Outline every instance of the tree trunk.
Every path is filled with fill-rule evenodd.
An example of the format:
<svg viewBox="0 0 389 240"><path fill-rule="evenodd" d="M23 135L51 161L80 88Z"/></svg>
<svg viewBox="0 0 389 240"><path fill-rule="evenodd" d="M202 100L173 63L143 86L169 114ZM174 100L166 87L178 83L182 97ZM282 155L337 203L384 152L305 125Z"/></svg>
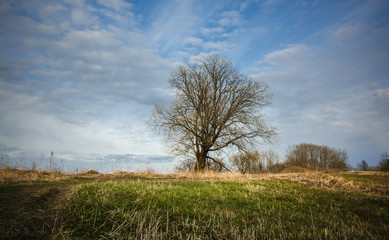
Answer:
<svg viewBox="0 0 389 240"><path fill-rule="evenodd" d="M196 157L197 158L196 160L196 164L195 171L199 172L203 172L205 169L207 156L207 152L203 151L202 151L198 153Z"/></svg>

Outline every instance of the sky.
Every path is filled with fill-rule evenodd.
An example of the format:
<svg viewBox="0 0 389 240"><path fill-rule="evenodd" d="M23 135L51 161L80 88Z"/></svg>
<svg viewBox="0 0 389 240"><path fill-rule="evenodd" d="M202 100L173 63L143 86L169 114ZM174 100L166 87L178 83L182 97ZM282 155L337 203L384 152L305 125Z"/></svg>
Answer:
<svg viewBox="0 0 389 240"><path fill-rule="evenodd" d="M280 133L278 144L258 146L259 150L272 149L284 156L290 146L301 143L310 143L343 149L349 154L349 163L353 166L365 159L369 166L377 165L383 152L389 152L389 4L386 0L340 0L291 1L287 0L209 1L166 0L162 1L86 0L28 0L1 0L0 8L0 153L18 164L46 163L51 155L68 170L92 168L104 172L119 170L135 171L151 167L160 172L171 172L176 162L169 156L162 137L152 132L146 123L155 104L168 104L175 96L168 83L170 74L178 65L192 63L204 54L217 54L229 58L242 72L256 81L268 84L273 94L273 104L263 112L269 125L277 127Z"/></svg>

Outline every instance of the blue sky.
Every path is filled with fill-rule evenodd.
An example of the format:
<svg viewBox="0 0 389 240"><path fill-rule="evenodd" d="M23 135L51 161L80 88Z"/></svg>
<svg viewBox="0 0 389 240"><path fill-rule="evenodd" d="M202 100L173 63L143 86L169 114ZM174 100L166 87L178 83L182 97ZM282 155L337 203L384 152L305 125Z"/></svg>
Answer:
<svg viewBox="0 0 389 240"><path fill-rule="evenodd" d="M24 1L2 0L0 6L0 152L27 163L48 158L52 150L56 159L63 161L65 168L93 168L103 171L119 169L134 170L150 166L162 171L173 169L174 161L166 153L161 137L154 134L145 123L150 115L154 104L168 104L174 95L168 84L170 73L179 64L190 63L200 56L211 53L223 55L231 59L243 73L255 80L267 83L274 94L272 106L265 110L266 120L280 130L280 138L278 146L258 146L259 149L273 149L284 155L289 146L305 142L345 149L349 155L349 163L354 166L364 159L371 165L377 165L382 152L389 151L389 4L386 0L312 1L288 1L284 0L250 1L142 1L102 0Z"/></svg>

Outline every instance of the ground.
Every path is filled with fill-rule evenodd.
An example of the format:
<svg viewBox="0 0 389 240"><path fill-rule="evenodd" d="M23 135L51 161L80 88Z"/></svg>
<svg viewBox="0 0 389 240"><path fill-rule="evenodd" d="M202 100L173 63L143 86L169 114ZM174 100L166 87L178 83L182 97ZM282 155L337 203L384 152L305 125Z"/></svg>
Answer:
<svg viewBox="0 0 389 240"><path fill-rule="evenodd" d="M99 174L92 171L80 174L67 174L9 169L0 169L0 239L189 239L256 239L260 238L283 239L322 239L356 238L361 239L388 239L389 233L389 174L376 172L320 173L316 172L254 175L224 174L186 174L164 175L145 173L136 174L132 173Z"/></svg>

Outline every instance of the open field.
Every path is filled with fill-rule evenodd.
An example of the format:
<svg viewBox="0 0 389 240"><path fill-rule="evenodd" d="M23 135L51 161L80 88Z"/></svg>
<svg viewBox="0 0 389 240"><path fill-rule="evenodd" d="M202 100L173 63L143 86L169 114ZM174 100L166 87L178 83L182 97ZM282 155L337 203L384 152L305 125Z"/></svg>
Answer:
<svg viewBox="0 0 389 240"><path fill-rule="evenodd" d="M384 173L335 173L331 174L315 173L249 175L219 174L210 173L201 175L189 174L162 175L146 173L137 173L94 174L88 173L73 175L32 172L21 174L20 170L1 170L0 197L0 225L1 239L346 239L389 239L389 175Z"/></svg>

